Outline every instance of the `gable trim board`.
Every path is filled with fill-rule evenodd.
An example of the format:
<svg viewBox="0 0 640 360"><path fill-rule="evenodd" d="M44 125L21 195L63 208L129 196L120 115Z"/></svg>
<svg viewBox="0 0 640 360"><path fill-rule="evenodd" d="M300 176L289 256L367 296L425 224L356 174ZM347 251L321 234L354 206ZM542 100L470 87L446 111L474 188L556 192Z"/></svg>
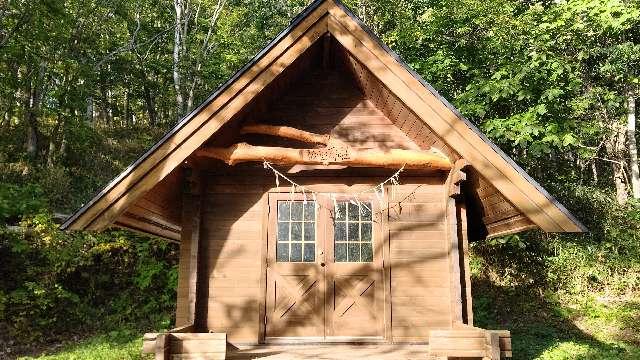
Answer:
<svg viewBox="0 0 640 360"><path fill-rule="evenodd" d="M62 225L62 229L81 230L101 230L117 216L109 213L106 220L104 212L114 207L111 202L126 201L129 205L135 199L130 199L131 193L139 188L142 181L148 181L150 174L156 176L151 183L157 183L188 156L191 152L183 156L169 169L158 170L160 165L173 155L194 135L199 135L202 139L196 148L225 123L221 121L215 122L217 116L228 108L228 103L240 96L248 101L252 97L246 96L252 92L256 93L269 83L259 76L271 75L271 81L313 43L304 37L310 30L316 39L326 31L326 3L322 0L318 0L298 17L291 26L281 33L270 44L216 91L204 102L185 117L157 143L104 188L88 203L75 213ZM255 84L263 79L262 86L257 90ZM227 121L234 114L226 111ZM204 131L209 132L208 136L201 136ZM272 74L265 73L270 69L274 69ZM204 125L214 125L215 129ZM118 209L120 214L125 209ZM154 171L161 173L156 175Z"/></svg>
<svg viewBox="0 0 640 360"><path fill-rule="evenodd" d="M405 64L395 53L380 41L359 19L337 0L317 0L310 5L263 50L197 108L180 121L172 130L62 225L62 229L75 229L100 230L109 225L137 199L181 163L278 75L327 31L358 61L366 67L392 91L398 98L496 188L517 208L539 227L548 232L583 232L587 229L563 206L529 176L425 81Z"/></svg>

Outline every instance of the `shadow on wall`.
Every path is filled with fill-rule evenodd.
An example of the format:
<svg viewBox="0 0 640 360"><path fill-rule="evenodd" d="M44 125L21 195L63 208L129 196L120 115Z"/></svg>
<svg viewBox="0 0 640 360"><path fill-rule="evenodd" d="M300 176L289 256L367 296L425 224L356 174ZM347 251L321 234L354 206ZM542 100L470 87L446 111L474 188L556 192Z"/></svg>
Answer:
<svg viewBox="0 0 640 360"><path fill-rule="evenodd" d="M228 328L230 333L252 329L257 334L259 323L259 307L264 307L259 302L261 288L259 282L260 265L262 260L262 194L259 190L274 180L270 177L264 177L247 175L241 176L218 175L208 177L212 181L217 181L209 189L217 188L220 192L206 194L209 198L203 201L202 242L202 250L206 257L206 266L207 281L202 282L199 303L209 305L199 308L200 327L203 331L218 328ZM442 248L395 265L394 269L398 271L404 268L414 271L415 265L423 265L432 261L446 259L448 252L443 242ZM309 310L315 307L295 306L296 318L313 318L320 315ZM297 178L306 185L315 184L326 184L324 179L299 177ZM410 231L420 227L420 223L404 223L397 231ZM315 285L302 279L297 285L305 292ZM364 262L361 267L354 269L354 273L366 273L370 266ZM421 277L416 277L415 286L428 286ZM382 242L377 241L375 251L382 253ZM379 179L371 178L372 185ZM349 178L345 178L345 183L349 184ZM332 246L331 240L325 246ZM211 318L207 326L206 318ZM252 192L240 193L251 189ZM217 184L221 180L226 184ZM375 221L383 220L379 216ZM231 190L235 193L224 193ZM402 211L395 208L391 211Z"/></svg>

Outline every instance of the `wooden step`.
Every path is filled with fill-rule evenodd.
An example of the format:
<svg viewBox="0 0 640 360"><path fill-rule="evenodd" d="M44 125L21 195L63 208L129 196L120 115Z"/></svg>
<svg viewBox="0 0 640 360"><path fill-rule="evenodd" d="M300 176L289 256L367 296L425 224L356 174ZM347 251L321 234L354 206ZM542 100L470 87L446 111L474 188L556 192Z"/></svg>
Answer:
<svg viewBox="0 0 640 360"><path fill-rule="evenodd" d="M433 358L446 359L451 357L460 358L480 358L494 360L512 357L511 341L510 332L505 330L486 330L478 328L468 327L463 327L458 329L431 331L429 337L429 355Z"/></svg>

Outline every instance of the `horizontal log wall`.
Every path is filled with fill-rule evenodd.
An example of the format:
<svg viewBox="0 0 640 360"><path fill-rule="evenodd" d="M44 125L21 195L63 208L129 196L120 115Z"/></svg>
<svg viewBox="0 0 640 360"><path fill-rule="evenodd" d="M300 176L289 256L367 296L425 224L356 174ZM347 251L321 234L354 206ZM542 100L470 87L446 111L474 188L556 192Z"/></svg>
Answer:
<svg viewBox="0 0 640 360"><path fill-rule="evenodd" d="M414 184L401 185L395 201L390 200L389 223L391 267L392 337L394 342L427 342L430 330L451 327L451 300L449 264L446 229L446 209L444 201L444 179L424 178L422 185Z"/></svg>
<svg viewBox="0 0 640 360"><path fill-rule="evenodd" d="M203 303L207 330L227 333L230 342L249 343L257 343L259 335L260 311L262 294L260 284L262 255L262 220L265 209L261 201L264 192L261 178L253 178L256 183L244 184L237 177L215 177L210 179L204 195L202 207L202 220L203 256L207 262L203 276L207 279L208 288L203 296L207 299Z"/></svg>

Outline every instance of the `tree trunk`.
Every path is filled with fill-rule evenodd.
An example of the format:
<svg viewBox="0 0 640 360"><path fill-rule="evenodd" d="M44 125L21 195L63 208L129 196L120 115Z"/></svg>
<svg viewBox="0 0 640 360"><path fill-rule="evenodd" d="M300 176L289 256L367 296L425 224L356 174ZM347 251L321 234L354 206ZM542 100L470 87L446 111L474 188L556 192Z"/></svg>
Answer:
<svg viewBox="0 0 640 360"><path fill-rule="evenodd" d="M100 86L100 97L98 111L98 120L102 122L104 124L108 126L110 126L110 120L108 117L107 104L108 106L107 97L107 92L106 88L104 84L103 84L101 85Z"/></svg>
<svg viewBox="0 0 640 360"><path fill-rule="evenodd" d="M124 109L124 124L127 126L131 126L130 117L131 119L130 112L129 93L125 89L125 97L124 102L125 100Z"/></svg>
<svg viewBox="0 0 640 360"><path fill-rule="evenodd" d="M362 21L366 23L367 19L367 7L366 0L359 0L358 3L358 15Z"/></svg>
<svg viewBox="0 0 640 360"><path fill-rule="evenodd" d="M112 92L110 88L107 88L106 95L106 108L107 120L110 125L111 123L111 126L115 126L113 113Z"/></svg>
<svg viewBox="0 0 640 360"><path fill-rule="evenodd" d="M633 198L640 199L640 171L638 161L638 155L635 134L636 133L635 100L633 92L628 92L627 97L628 110L627 117L627 135L629 158L630 165L631 179Z"/></svg>
<svg viewBox="0 0 640 360"><path fill-rule="evenodd" d="M25 103L27 131L27 135L25 143L25 148L27 155L31 158L35 158L38 152L38 118L42 94L42 90L44 79L44 74L46 69L46 65L43 61L40 65L37 79L31 83L29 91L27 91L28 97L26 105Z"/></svg>
<svg viewBox="0 0 640 360"><path fill-rule="evenodd" d="M61 134L62 137L59 150L58 153L60 158L64 158L66 156L67 144L64 127L63 128Z"/></svg>
<svg viewBox="0 0 640 360"><path fill-rule="evenodd" d="M11 105L9 105L9 107L4 113L1 121L0 122L0 129L4 129L5 125L10 123L10 109Z"/></svg>
<svg viewBox="0 0 640 360"><path fill-rule="evenodd" d="M226 0L218 0L215 8L213 14L210 19L207 34L204 39L194 69L192 82L189 88L187 100L187 111L191 111L193 107L195 92L200 80L200 73L202 66L202 62L207 60L210 51L212 47L211 40L216 23L226 3ZM186 29L183 34L186 36ZM199 6L198 8L197 14L199 13ZM196 18L195 22L197 22L197 15ZM182 42L185 42L184 38Z"/></svg>
<svg viewBox="0 0 640 360"><path fill-rule="evenodd" d="M93 96L89 96L86 100L86 119L88 123L92 126L94 125L94 101Z"/></svg>
<svg viewBox="0 0 640 360"><path fill-rule="evenodd" d="M181 89L181 81L179 65L180 65L180 50L183 39L181 32L183 3L183 0L174 0L175 16L174 41L173 52L173 73L174 89L176 93L176 118L179 119L183 112L184 108L184 102Z"/></svg>
<svg viewBox="0 0 640 360"><path fill-rule="evenodd" d="M193 108L195 89L198 83L199 79L198 74L194 75L194 78L189 91L187 103L187 112L190 112Z"/></svg>
<svg viewBox="0 0 640 360"><path fill-rule="evenodd" d="M35 158L38 151L38 137L37 116L35 113L35 109L29 108L27 111L27 117L26 121L27 127L27 136L25 144L25 148L27 155L31 158ZM29 102L33 104L33 95L31 95Z"/></svg>
<svg viewBox="0 0 640 360"><path fill-rule="evenodd" d="M54 128L51 133L51 135L49 139L49 143L47 153L47 166L51 168L54 164L56 156L56 146L55 142L57 135L60 130L61 126L61 122L64 120L58 120Z"/></svg>
<svg viewBox="0 0 640 360"><path fill-rule="evenodd" d="M623 154L626 134L625 127L618 122L614 122L611 127L611 132L610 136L605 143L605 147L607 151L607 154L612 165L613 177L616 193L616 199L619 204L625 204L628 198L627 188L625 182L624 170L625 158Z"/></svg>
<svg viewBox="0 0 640 360"><path fill-rule="evenodd" d="M157 123L157 117L155 109L154 101L149 88L147 84L145 82L143 85L144 96L145 100L145 104L149 118L149 121L151 125L156 125Z"/></svg>

